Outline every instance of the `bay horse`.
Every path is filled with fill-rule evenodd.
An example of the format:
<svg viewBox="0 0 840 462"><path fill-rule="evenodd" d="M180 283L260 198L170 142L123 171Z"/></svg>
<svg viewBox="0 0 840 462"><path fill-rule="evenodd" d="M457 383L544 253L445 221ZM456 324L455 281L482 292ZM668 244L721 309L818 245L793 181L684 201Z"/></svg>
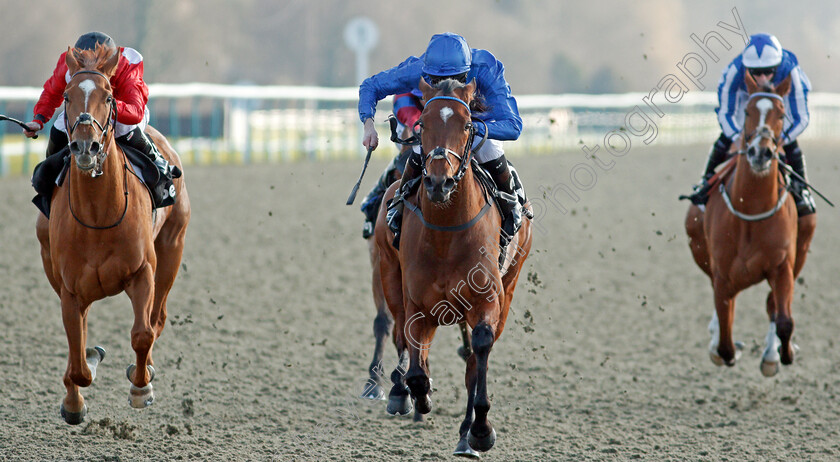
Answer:
<svg viewBox="0 0 840 462"><path fill-rule="evenodd" d="M465 85L453 80L445 80L431 87L422 78L419 83L425 104L420 120L423 167L419 189L415 195L406 199L400 250L396 250L391 243L393 236L385 221L386 209L380 209L375 230L382 287L386 303L395 321L394 335L400 361L391 377L394 384L389 395L389 412L400 407L410 393L417 411L424 415L431 411L428 352L437 327L465 321L471 330L471 353L467 360L465 379L467 394L466 416L460 427L456 455L475 457L494 446L496 433L487 417L490 407L487 389L488 354L503 331L516 283L532 242L530 223L527 219L508 245L504 267L499 269L501 215L489 202L488 195L473 173L471 144L475 132L470 107L476 88L475 80ZM397 188L396 183L387 190L385 200L392 198Z"/></svg>
<svg viewBox="0 0 840 462"><path fill-rule="evenodd" d="M372 273L371 286L374 303L377 313L373 323L373 329L375 340L375 345L373 357L368 369L369 377L364 384L361 397L370 400L386 400L386 394L381 384L384 378L384 370L382 364L386 339L392 335L394 321L386 303L382 286L379 261L379 249L374 238L367 240ZM411 153L414 144L412 136L414 132L414 127L405 126L399 135L394 127L392 138L399 146L400 152L393 162L404 162ZM466 322L462 321L459 325L461 330L463 344L458 348L458 353L465 362L471 353L470 338L469 332L466 327ZM395 415L406 415L411 412L413 407L409 400L402 400L399 407L391 407L390 412ZM399 168L393 172L392 184L400 179ZM403 364L403 370L407 369L408 359L407 353L402 356ZM423 421L423 415L415 411L414 421Z"/></svg>
<svg viewBox="0 0 840 462"><path fill-rule="evenodd" d="M186 229L190 216L190 205L183 177L173 180L177 199L173 206L155 210L149 192L128 164L126 156L116 144L114 130L117 105L109 82L118 65L119 53L110 55L108 48L97 46L96 50L68 49L65 60L71 77L65 91L65 110L71 160L63 184L52 191L50 219L39 213L36 225L44 270L51 285L60 298L62 316L69 347L69 355L64 381L67 391L60 408L62 417L69 424L80 424L88 411L79 388L90 386L95 377L96 367L105 356L102 347L87 348L87 315L92 302L124 292L130 297L135 321L131 330L131 345L136 354L136 362L127 369L127 376L130 382L129 401L133 408L144 408L154 401L152 347L164 328L166 317L166 300L180 266ZM147 132L171 164L181 167L179 156L160 133L148 126Z"/></svg>
<svg viewBox="0 0 840 462"><path fill-rule="evenodd" d="M738 143L734 171L724 176L719 186L713 187L704 212L694 205L689 206L685 224L693 259L711 280L714 292L715 310L709 325L712 337L709 347L710 357L714 364L733 366L740 355L742 344L733 342L732 333L736 295L743 290L766 279L771 289L766 301L766 308L770 323L760 365L761 374L768 377L778 374L780 363L787 366L793 362L796 347L791 341L794 325L791 309L795 279L803 268L816 225L816 214L798 218L794 200L788 193L778 166L785 113L783 98L790 89L790 76L775 88L767 86L760 89L748 71L744 77L749 95L742 134Z"/></svg>

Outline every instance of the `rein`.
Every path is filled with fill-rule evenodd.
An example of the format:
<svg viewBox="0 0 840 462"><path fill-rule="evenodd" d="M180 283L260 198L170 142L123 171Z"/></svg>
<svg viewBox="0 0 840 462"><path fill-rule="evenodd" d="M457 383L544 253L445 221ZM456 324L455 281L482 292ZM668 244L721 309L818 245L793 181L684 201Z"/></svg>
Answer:
<svg viewBox="0 0 840 462"><path fill-rule="evenodd" d="M103 226L93 226L85 223L74 213L70 197L70 175L68 175L67 183L68 191L68 206L73 217L79 224L86 228L97 230L102 230L114 228L120 224L126 216L128 203L128 192L127 181L128 163L125 152L123 150L124 166L123 170L124 176L124 196L125 200L124 205L124 209L119 219L111 225Z"/></svg>

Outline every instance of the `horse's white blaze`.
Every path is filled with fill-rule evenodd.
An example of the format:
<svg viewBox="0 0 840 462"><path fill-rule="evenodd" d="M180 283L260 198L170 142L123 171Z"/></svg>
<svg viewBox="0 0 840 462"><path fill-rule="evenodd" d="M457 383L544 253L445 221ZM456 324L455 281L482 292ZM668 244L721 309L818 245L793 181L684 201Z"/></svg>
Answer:
<svg viewBox="0 0 840 462"><path fill-rule="evenodd" d="M89 97L92 92L96 87L95 83L92 80L88 79L81 82L78 86L85 94L85 112L87 112Z"/></svg>
<svg viewBox="0 0 840 462"><path fill-rule="evenodd" d="M447 121L454 113L454 112L451 108L447 107L443 107L440 111L440 115L444 123L445 125Z"/></svg>
<svg viewBox="0 0 840 462"><path fill-rule="evenodd" d="M780 362L780 356L779 349L781 345L781 341L776 334L776 327L775 322L769 322L769 329L765 341L765 349L762 356L762 360L766 362Z"/></svg>
<svg viewBox="0 0 840 462"><path fill-rule="evenodd" d="M773 102L767 98L763 98L756 102L756 106L760 113L760 119L758 124L758 128L763 127L765 123L765 121L767 114L773 107Z"/></svg>

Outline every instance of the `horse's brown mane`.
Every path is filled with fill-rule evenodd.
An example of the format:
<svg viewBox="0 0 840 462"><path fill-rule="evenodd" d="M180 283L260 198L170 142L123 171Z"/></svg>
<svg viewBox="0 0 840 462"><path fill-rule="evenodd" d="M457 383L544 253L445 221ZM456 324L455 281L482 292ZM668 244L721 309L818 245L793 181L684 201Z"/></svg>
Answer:
<svg viewBox="0 0 840 462"><path fill-rule="evenodd" d="M98 69L108 61L113 55L114 50L97 43L96 49L92 50L80 49L74 48L71 50L81 69L92 70Z"/></svg>

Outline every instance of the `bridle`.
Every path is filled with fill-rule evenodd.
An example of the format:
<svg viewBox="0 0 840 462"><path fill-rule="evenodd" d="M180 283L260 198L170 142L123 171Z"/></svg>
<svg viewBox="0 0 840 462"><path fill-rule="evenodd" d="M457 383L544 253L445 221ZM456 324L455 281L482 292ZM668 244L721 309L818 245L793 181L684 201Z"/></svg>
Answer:
<svg viewBox="0 0 840 462"><path fill-rule="evenodd" d="M477 130L472 122L469 125L469 135L462 154L459 154L447 148L437 146L428 153L424 152L422 144L420 144L421 154L423 161L422 176L426 178L427 174L426 164L430 160L444 159L451 166L450 155L456 158L459 162L459 167L456 173L453 177L456 185L464 176L474 155L483 145L487 138L487 127L484 121L471 116L471 121L476 122L483 124L485 128L483 137L477 146L471 149ZM447 96L436 96L428 100L425 104L426 109L431 101L440 100L451 100L459 103L466 107L471 115L471 110L466 102L457 97ZM415 135L419 140L422 130L422 126L417 130L418 121L414 128Z"/></svg>
<svg viewBox="0 0 840 462"><path fill-rule="evenodd" d="M83 170L91 170L91 176L96 177L102 175L102 163L107 155L108 151L104 144L105 139L108 134L110 128L112 131L115 126L117 114L116 100L110 92L107 98L109 102L109 112L107 121L104 125L101 123L88 112L83 112L78 115L71 127L67 115L67 99L65 96L64 109L65 126L67 127L68 140L72 140L73 132L81 125L95 125L101 132L99 139L100 151L96 156L96 161L92 167ZM108 77L99 71L91 70L80 70L71 76L71 80L80 74L91 74L100 76L108 81Z"/></svg>
<svg viewBox="0 0 840 462"><path fill-rule="evenodd" d="M757 134L762 138L769 138L774 144L776 151L781 145L781 135L771 137L766 135L766 131L757 126L756 129L744 136L744 144L748 145ZM768 98L775 99L781 102L784 107L784 99L779 95L775 93L765 92L757 92L752 94L751 94L746 104L748 105L753 99L760 98Z"/></svg>
<svg viewBox="0 0 840 462"><path fill-rule="evenodd" d="M72 140L72 133L81 125L96 125L101 132L99 140L100 149L96 156L96 162L88 169L79 168L84 171L91 170L91 177L95 178L103 174L102 165L108 154L108 147L104 145L109 129L113 132L115 127L117 114L116 100L110 92L108 96L109 106L108 121L103 125L88 112L83 112L79 114L72 126L68 123L67 112L67 100L65 96L64 111L65 123L68 133L68 140ZM97 230L111 229L119 225L126 216L128 203L128 192L127 179L128 165L124 157L124 176L123 183L125 202L123 211L119 219L110 225L102 226L87 225L74 212L70 198L69 185L70 178L68 174L68 207L73 217L78 223L87 228ZM100 76L109 81L108 77L102 73L94 70L81 70L72 75L71 79L80 74L92 74Z"/></svg>

